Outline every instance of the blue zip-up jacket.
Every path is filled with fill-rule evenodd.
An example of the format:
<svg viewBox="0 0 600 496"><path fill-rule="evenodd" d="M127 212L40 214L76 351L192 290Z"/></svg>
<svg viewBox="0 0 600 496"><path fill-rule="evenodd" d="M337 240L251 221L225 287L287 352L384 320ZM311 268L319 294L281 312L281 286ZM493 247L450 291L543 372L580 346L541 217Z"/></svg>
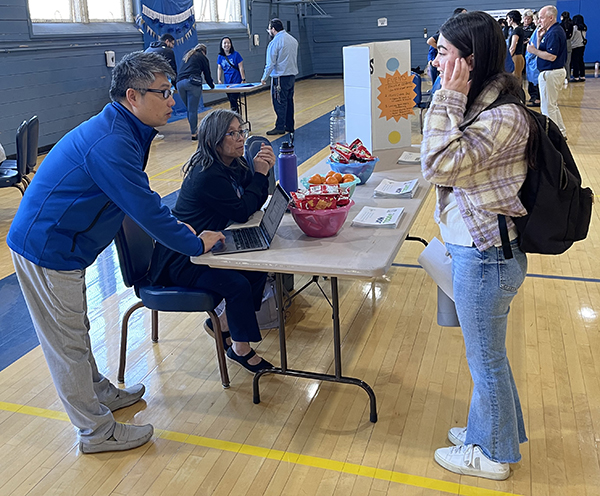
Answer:
<svg viewBox="0 0 600 496"><path fill-rule="evenodd" d="M120 227L125 214L132 218L152 237L173 250L191 256L204 253L204 243L184 225L179 224L168 208L162 204L160 196L151 190L145 168L151 143L157 131L144 124L121 104L113 102L105 106L101 112L65 135L52 149L43 161L26 191L7 236L7 243L11 249L33 263L54 270L74 270L87 268L113 240Z"/></svg>

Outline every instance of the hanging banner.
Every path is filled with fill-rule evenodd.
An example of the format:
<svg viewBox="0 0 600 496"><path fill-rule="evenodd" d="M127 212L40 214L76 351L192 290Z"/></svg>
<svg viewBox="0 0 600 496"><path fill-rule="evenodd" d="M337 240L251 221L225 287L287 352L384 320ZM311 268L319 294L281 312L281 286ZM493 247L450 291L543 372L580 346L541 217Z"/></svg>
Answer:
<svg viewBox="0 0 600 496"><path fill-rule="evenodd" d="M144 47L146 48L153 42L158 41L163 34L171 34L175 39L175 45L174 49L178 68L181 67L184 54L198 44L198 40L194 10L193 0L142 0L142 13L136 18L136 23L143 32L144 38ZM179 116L185 112L185 107L177 94L175 96L176 104L173 110L174 115Z"/></svg>

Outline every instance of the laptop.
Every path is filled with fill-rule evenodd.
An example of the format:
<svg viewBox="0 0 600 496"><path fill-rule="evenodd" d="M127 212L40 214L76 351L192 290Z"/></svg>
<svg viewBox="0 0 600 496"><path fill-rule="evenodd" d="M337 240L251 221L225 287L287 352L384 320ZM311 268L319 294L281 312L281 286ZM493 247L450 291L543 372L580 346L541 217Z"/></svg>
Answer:
<svg viewBox="0 0 600 496"><path fill-rule="evenodd" d="M247 228L230 229L222 231L225 236L225 240L217 243L211 250L213 254L217 255L253 251L265 250L269 248L271 243L287 209L290 199L284 189L278 184L265 210L259 226Z"/></svg>

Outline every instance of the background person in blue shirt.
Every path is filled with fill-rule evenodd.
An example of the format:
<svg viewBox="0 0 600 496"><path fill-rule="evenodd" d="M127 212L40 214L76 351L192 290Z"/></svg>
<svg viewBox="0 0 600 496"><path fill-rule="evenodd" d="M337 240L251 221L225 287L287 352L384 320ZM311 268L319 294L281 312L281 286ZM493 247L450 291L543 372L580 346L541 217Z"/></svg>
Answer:
<svg viewBox="0 0 600 496"><path fill-rule="evenodd" d="M296 39L284 30L282 20L275 18L270 21L267 31L273 38L267 48L265 69L261 81L264 86L268 77L271 76L271 92L274 109L277 115L275 128L265 134L270 135L278 135L294 132L294 91L295 77L298 73L297 59L298 43Z"/></svg>
<svg viewBox="0 0 600 496"><path fill-rule="evenodd" d="M229 37L223 37L220 44L220 50L217 61L218 65L217 81L220 85L224 81L225 84L238 84L246 81L243 63L243 59L239 53L235 51L232 41ZM226 93L230 103L231 110L237 113L239 112L239 93Z"/></svg>
<svg viewBox="0 0 600 496"><path fill-rule="evenodd" d="M530 43L527 48L528 52L537 56L537 66L540 73L538 79L541 102L541 113L547 116L556 123L564 137L568 137L558 104L558 95L566 76L566 72L564 68L567 52L566 33L557 21L557 8L551 5L543 7L540 11L537 37L538 45Z"/></svg>

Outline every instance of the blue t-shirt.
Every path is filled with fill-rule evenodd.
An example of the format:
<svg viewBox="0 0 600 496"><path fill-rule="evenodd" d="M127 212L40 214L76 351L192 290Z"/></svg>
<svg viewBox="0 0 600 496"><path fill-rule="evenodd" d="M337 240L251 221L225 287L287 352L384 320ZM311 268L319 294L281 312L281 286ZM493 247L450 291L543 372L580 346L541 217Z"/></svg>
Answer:
<svg viewBox="0 0 600 496"><path fill-rule="evenodd" d="M563 29L557 22L551 26L542 38L540 44L539 49L555 55L556 59L552 61L545 60L540 57L537 58L537 67L540 72L562 68L565 64L567 55L567 47L565 31Z"/></svg>
<svg viewBox="0 0 600 496"><path fill-rule="evenodd" d="M218 57L218 65L220 65L224 73L224 82L227 84L234 84L241 83L242 79L241 74L239 70L239 63L244 60L236 50L227 57L220 55ZM238 69L234 68L238 66ZM227 61L229 60L231 64Z"/></svg>

